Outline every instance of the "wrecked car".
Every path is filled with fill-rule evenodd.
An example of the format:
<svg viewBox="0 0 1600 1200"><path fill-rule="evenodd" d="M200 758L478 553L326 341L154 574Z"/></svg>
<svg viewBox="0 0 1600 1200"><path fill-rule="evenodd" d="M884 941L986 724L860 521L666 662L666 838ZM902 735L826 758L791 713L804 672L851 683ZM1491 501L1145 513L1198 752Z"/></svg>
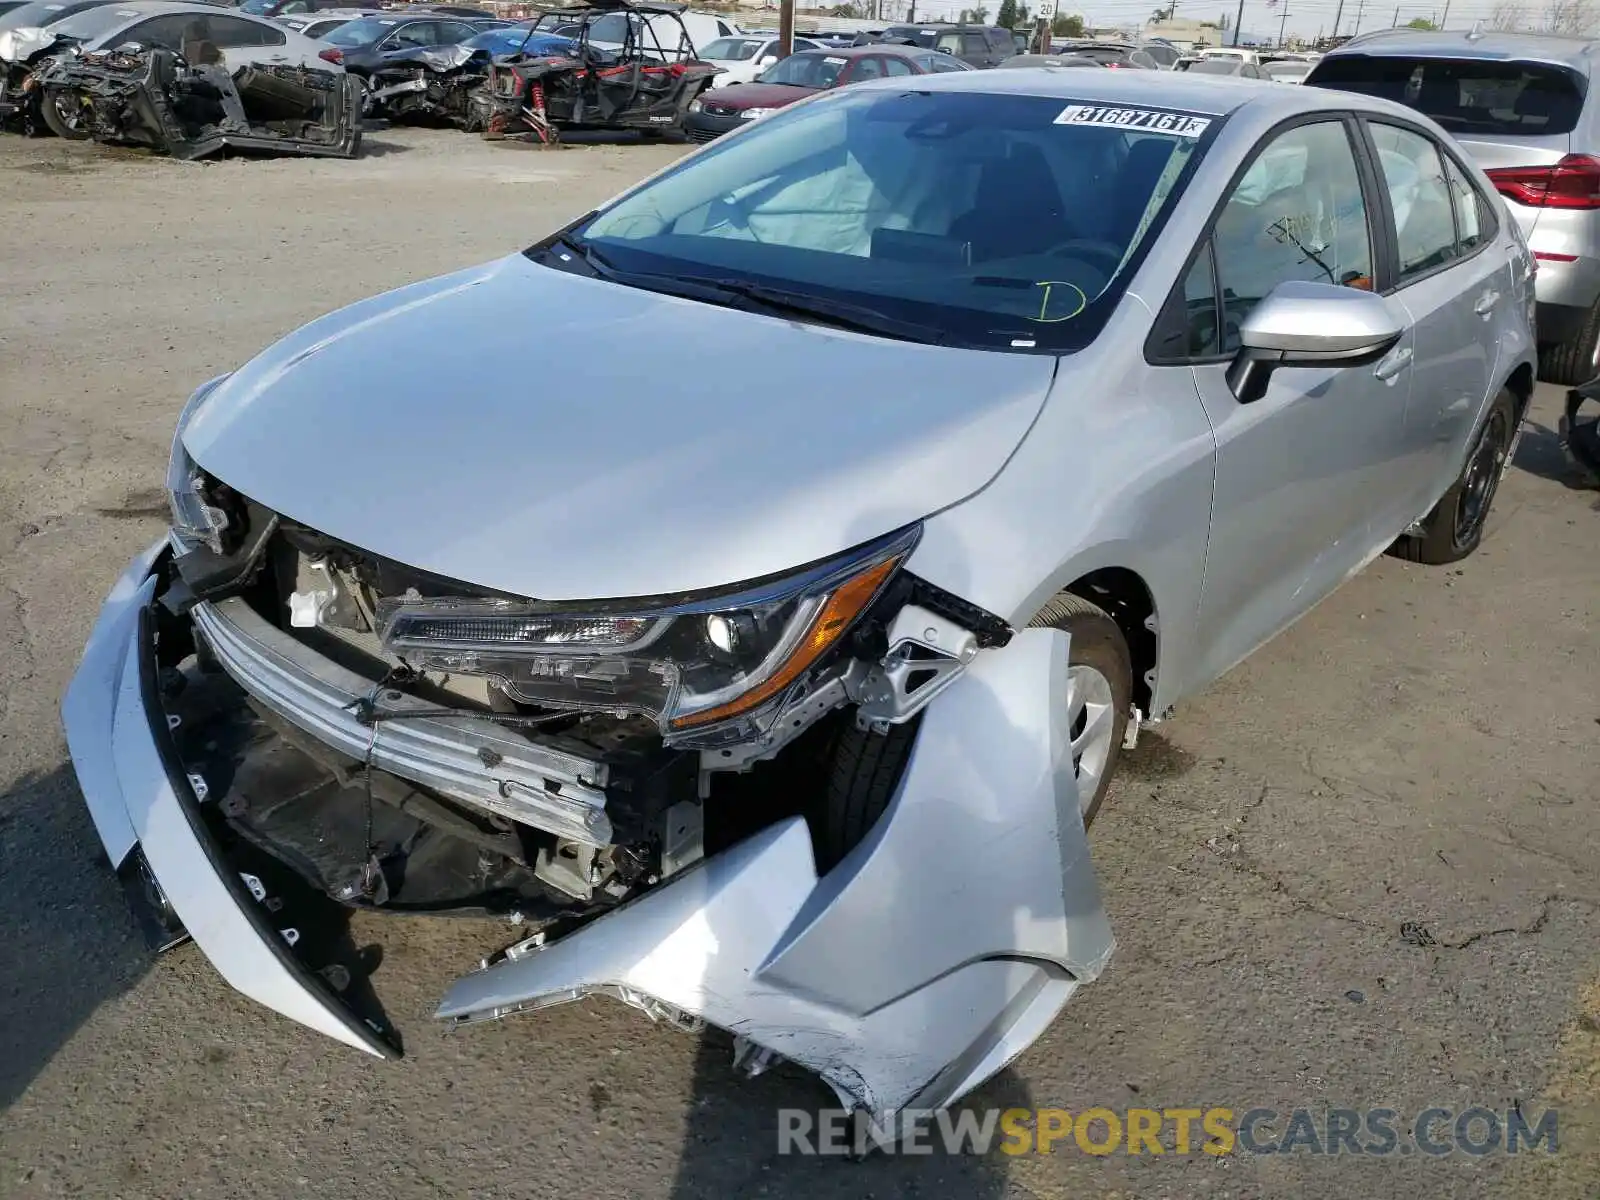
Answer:
<svg viewBox="0 0 1600 1200"><path fill-rule="evenodd" d="M457 45L415 48L385 54L383 63L371 73L368 98L368 114L396 121L435 120L447 122L469 131L482 131L488 126L489 102L485 90L493 62L501 57L576 59L579 45L574 39L533 32L528 27L510 27L483 32Z"/></svg>
<svg viewBox="0 0 1600 1200"><path fill-rule="evenodd" d="M1019 1055L1108 963L1114 943L1087 838L1126 744L1392 546L1419 562L1453 562L1475 549L1533 383L1532 260L1485 178L1442 131L1392 103L1315 89L1225 89L1183 74L984 72L873 81L805 100L673 165L520 253L362 301L311 323L194 393L179 415L167 477L172 530L134 559L110 592L62 706L71 755L98 835L158 946L190 935L233 986L279 1012L377 1056L400 1049L343 923L349 912L498 916L515 926L489 961L463 950L436 1016L465 1024L606 996L677 1027L726 1029L745 1068L792 1060L874 1117L950 1104ZM1398 208L1365 138L1403 131L1454 185ZM1470 238L1412 286L1402 248L1445 228ZM500 366L534 339L573 348L525 378ZM1481 333L1476 357L1438 349L1464 320Z"/></svg>
<svg viewBox="0 0 1600 1200"><path fill-rule="evenodd" d="M39 89L47 123L63 122L70 133L110 144L140 146L187 161L232 150L252 153L354 158L360 148L362 96L360 80L340 72L302 67L194 65L165 49L63 54L47 60L32 73L27 86Z"/></svg>
<svg viewBox="0 0 1600 1200"><path fill-rule="evenodd" d="M514 55L492 61L473 101L486 137L530 136L547 143L558 141L562 129L637 130L649 138L681 133L691 103L710 85L719 68L696 58L693 40L683 22L684 5L627 3L623 0L598 0L587 7L546 13L546 17L576 16L578 26L570 35L577 44L576 53L553 56ZM603 45L595 40L596 30L624 40Z"/></svg>

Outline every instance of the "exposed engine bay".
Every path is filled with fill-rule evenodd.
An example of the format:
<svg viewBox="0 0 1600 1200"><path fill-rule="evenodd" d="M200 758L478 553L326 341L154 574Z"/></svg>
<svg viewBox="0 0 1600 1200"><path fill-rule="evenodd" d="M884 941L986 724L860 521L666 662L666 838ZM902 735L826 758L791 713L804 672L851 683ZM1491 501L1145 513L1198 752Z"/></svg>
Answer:
<svg viewBox="0 0 1600 1200"><path fill-rule="evenodd" d="M359 151L361 136L361 84L356 78L337 72L290 66L246 66L230 72L213 48L207 53L203 43L195 63L164 49L62 54L38 63L26 84L52 116L71 131L104 143L141 146L185 160L207 157L229 149L257 153L353 158Z"/></svg>
<svg viewBox="0 0 1600 1200"><path fill-rule="evenodd" d="M907 538L891 538L850 564L851 578L831 563L762 604L743 594L701 604L691 597L659 598L648 616L582 611L474 590L365 553L201 480L212 544L186 545L157 594L163 625L158 651L162 695L184 767L237 839L270 856L316 893L345 907L510 916L536 929L585 921L677 874L707 854L783 817L803 816L817 828L818 855L836 861L865 830L842 830L825 802L832 761L852 739L887 739L886 771L903 769L915 716L987 645L1003 645L1011 633L1004 623L900 571ZM797 662L799 637L816 639L832 639L794 673L769 674L771 662ZM838 607L855 588L856 617ZM549 653L532 653L529 642L541 636ZM735 687L755 702L725 701Z"/></svg>

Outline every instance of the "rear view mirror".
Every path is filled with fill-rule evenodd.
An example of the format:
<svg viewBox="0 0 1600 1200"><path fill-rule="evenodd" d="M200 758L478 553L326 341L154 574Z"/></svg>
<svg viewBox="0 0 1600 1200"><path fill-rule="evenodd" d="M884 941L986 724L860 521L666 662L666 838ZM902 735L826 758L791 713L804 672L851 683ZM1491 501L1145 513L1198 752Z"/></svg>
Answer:
<svg viewBox="0 0 1600 1200"><path fill-rule="evenodd" d="M1405 323L1386 299L1369 291L1329 284L1292 281L1278 285L1248 314L1239 331L1241 347L1227 371L1228 384L1240 403L1250 403L1264 396L1272 371L1281 367L1318 366L1360 366L1378 361L1391 349L1404 333Z"/></svg>

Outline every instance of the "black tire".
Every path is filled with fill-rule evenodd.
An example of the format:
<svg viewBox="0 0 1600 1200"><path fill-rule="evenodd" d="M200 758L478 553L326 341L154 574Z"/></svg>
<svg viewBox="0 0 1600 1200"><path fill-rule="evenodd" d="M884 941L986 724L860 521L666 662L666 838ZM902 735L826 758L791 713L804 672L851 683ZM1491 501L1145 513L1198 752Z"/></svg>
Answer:
<svg viewBox="0 0 1600 1200"><path fill-rule="evenodd" d="M1541 347L1539 372L1541 380L1566 386L1577 386L1600 374L1596 361L1600 346L1600 301L1586 315L1579 329L1566 341Z"/></svg>
<svg viewBox="0 0 1600 1200"><path fill-rule="evenodd" d="M1113 726L1109 751L1093 796L1080 797L1086 827L1096 818L1119 761L1132 701L1133 678L1132 657L1124 634L1113 618L1092 602L1072 594L1062 594L1049 601L1029 624L1034 627L1052 627L1070 633L1069 666L1083 665L1094 668L1110 683L1113 700Z"/></svg>
<svg viewBox="0 0 1600 1200"><path fill-rule="evenodd" d="M914 720L881 734L863 731L851 721L842 724L824 752L824 783L821 806L811 817L818 873L826 873L865 837L887 809L910 756L920 721ZM1069 665L1093 666L1110 682L1113 699L1113 726L1110 749L1095 792L1084 809L1086 825L1094 819L1116 768L1132 700L1132 664L1128 646L1120 628L1102 609L1074 595L1062 595L1047 603L1031 624L1065 630L1071 635Z"/></svg>
<svg viewBox="0 0 1600 1200"><path fill-rule="evenodd" d="M46 127L57 136L67 140L80 141L89 139L89 133L70 124L57 106L58 101L71 101L71 94L47 88L41 96L39 102L39 113Z"/></svg>
<svg viewBox="0 0 1600 1200"><path fill-rule="evenodd" d="M1423 534L1399 538L1389 550L1395 556L1408 561L1433 565L1452 564L1470 555L1479 546L1495 493L1509 464L1519 422L1519 405L1514 394L1502 388L1470 444L1461 473L1422 522Z"/></svg>
<svg viewBox="0 0 1600 1200"><path fill-rule="evenodd" d="M892 727L883 735L856 728L852 718L846 719L826 752L822 809L813 822L814 847L819 875L828 871L864 838L889 805L914 745L919 719Z"/></svg>

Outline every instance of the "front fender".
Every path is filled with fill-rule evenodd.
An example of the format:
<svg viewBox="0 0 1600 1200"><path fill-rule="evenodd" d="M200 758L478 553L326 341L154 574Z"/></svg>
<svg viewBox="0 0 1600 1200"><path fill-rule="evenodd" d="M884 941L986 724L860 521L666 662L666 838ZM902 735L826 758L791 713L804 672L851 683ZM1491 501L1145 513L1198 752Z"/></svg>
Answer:
<svg viewBox="0 0 1600 1200"><path fill-rule="evenodd" d="M796 817L774 826L557 942L465 977L450 988L436 1015L457 1021L493 1017L604 992L661 1001L817 1072L847 1105L880 1117L898 1110L947 1106L1004 1066L1040 1034L1077 987L1099 975L1114 946L1087 847L1071 763L1065 709L1068 635L1056 629L1028 629L1003 648L986 652L926 709L912 756L893 802L868 837L826 876L817 877L808 828Z"/></svg>

